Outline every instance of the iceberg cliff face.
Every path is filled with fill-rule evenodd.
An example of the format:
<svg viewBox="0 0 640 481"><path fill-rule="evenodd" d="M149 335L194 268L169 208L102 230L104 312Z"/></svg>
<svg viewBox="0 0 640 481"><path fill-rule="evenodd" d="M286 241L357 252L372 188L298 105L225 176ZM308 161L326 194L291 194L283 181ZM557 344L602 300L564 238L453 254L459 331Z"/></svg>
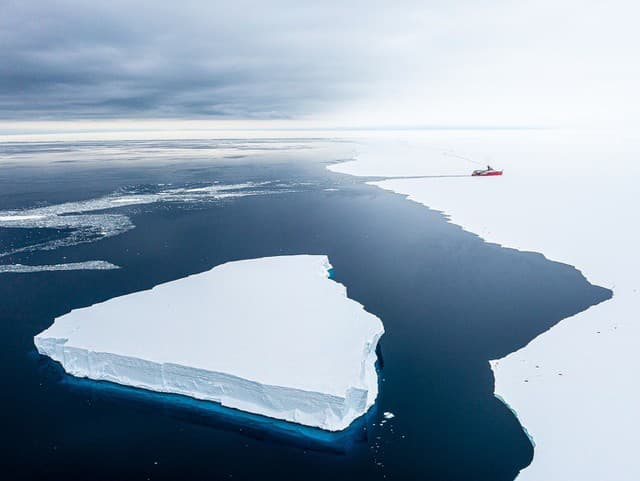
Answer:
<svg viewBox="0 0 640 481"><path fill-rule="evenodd" d="M382 322L356 302L347 298L344 286L329 279L330 264L326 256L301 255L264 258L227 263L202 273L71 312L55 320L54 325L34 337L39 352L61 363L66 371L75 376L108 381L160 392L181 394L249 412L333 431L343 429L369 409L377 398L376 346L384 330Z"/></svg>

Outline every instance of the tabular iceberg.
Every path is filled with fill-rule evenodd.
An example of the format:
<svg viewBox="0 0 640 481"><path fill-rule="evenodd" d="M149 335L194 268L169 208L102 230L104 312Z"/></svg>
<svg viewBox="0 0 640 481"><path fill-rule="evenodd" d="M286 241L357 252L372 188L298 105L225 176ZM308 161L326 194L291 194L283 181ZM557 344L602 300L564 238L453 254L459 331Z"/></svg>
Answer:
<svg viewBox="0 0 640 481"><path fill-rule="evenodd" d="M377 396L376 346L384 331L382 321L346 296L346 287L329 279L330 264L327 257L318 254L262 258L225 263L208 271L73 311L55 320L54 324L33 338L38 351L61 363L65 370L72 375L213 401L232 408L332 431L342 430L372 406Z"/></svg>

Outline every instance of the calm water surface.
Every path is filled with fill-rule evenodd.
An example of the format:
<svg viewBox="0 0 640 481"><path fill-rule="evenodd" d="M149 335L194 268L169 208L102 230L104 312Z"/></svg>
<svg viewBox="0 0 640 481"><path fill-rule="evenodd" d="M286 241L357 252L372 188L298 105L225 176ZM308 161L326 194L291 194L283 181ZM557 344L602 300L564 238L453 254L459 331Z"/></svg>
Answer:
<svg viewBox="0 0 640 481"><path fill-rule="evenodd" d="M217 182L227 184L251 182L261 187L252 195L223 200L158 202L120 207L105 212L127 216L136 227L115 236L45 251L34 250L0 257L0 263L51 264L102 259L122 267L117 270L0 274L0 361L4 367L2 470L12 479L250 479L331 480L342 479L511 480L531 461L534 450L514 415L493 396L493 378L488 361L514 351L562 319L610 297L610 291L590 285L575 268L546 260L542 255L501 248L446 222L440 214L353 178L329 173L319 157L292 150L214 160L204 157L176 159L171 156L126 163L126 151L115 161L82 162L68 153L117 148L111 144L58 144L51 161L43 153L52 146L39 146L32 160L23 145L4 146L6 158L0 172L0 211L92 200L117 193L156 193L169 188L197 188ZM346 285L350 296L383 320L386 331L379 348L381 392L375 408L346 432L334 436L173 396L159 395L68 377L57 364L36 354L32 338L59 316L74 309L209 269L230 260L302 253L327 254L334 267L334 279ZM0 252L68 237L74 228L6 228L0 228ZM382 423L384 411L393 412L397 417Z"/></svg>

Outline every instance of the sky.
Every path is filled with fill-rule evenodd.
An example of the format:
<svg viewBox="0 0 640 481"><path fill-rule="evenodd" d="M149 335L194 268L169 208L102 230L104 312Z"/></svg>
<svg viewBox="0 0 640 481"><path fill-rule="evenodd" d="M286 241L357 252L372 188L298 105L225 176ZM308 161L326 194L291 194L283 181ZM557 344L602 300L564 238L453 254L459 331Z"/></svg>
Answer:
<svg viewBox="0 0 640 481"><path fill-rule="evenodd" d="M0 0L0 133L24 132L52 125L70 124L78 129L150 122L234 122L239 125L320 126L339 128L470 127L553 127L640 125L640 64L637 60L640 30L635 27L640 7L630 0L505 1L501 0L345 1L302 2L298 1L154 1Z"/></svg>

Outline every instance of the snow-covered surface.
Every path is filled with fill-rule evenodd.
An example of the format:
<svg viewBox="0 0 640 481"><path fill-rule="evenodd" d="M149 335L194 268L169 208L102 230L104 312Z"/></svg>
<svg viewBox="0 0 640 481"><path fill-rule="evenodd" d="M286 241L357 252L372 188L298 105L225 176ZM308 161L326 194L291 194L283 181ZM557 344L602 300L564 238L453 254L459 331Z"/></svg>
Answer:
<svg viewBox="0 0 640 481"><path fill-rule="evenodd" d="M67 372L76 376L109 381L156 391L182 394L215 402L249 412L330 430L342 430L371 407L377 397L376 346L384 331L382 322L356 302L347 298L345 287L328 278L330 265L327 257L320 254L263 258L226 263L208 271L88 307L75 310L55 320L54 325L34 337L38 351L61 363Z"/></svg>
<svg viewBox="0 0 640 481"><path fill-rule="evenodd" d="M535 444L534 462L519 475L520 481L600 481L604 480L633 481L640 479L640 466L636 460L637 433L640 428L640 391L635 380L640 369L640 325L637 318L640 311L640 228L638 221L639 139L617 132L469 132L441 134L425 133L419 141L415 138L398 141L400 155L387 158L382 169L377 155L370 162L365 153L380 142L367 145L356 162L330 168L355 175L430 175L429 162L435 162L434 174L442 174L442 163L448 163L446 173L469 174L475 165L443 154L454 151L481 160L488 154L494 167L506 170L502 178L451 178L395 179L375 183L382 188L408 195L410 199L445 213L451 221L489 241L522 250L540 252L548 258L578 267L592 283L613 289L614 298L560 323L524 348L492 363L496 381L496 394L513 409ZM393 151L393 142L384 144L385 151ZM412 155L402 156L410 143Z"/></svg>
<svg viewBox="0 0 640 481"><path fill-rule="evenodd" d="M360 142L356 149L356 155L354 159L329 166L329 170L340 173L361 176L384 177L443 176L448 175L465 175L469 169L469 164L459 157L466 157L445 145L440 146L410 139L393 139L374 139L366 141ZM478 166L471 165L474 169Z"/></svg>

